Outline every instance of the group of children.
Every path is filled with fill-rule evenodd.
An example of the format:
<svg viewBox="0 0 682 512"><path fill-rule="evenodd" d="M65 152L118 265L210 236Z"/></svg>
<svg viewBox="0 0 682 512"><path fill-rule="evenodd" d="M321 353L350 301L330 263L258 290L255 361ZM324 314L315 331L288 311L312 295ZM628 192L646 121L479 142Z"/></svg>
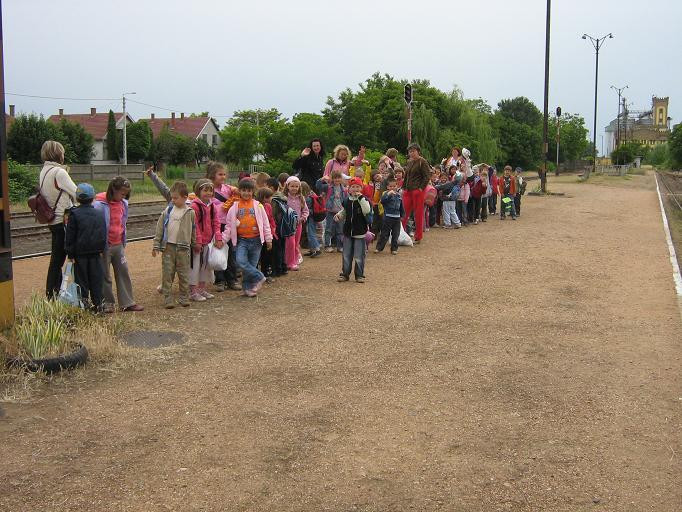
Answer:
<svg viewBox="0 0 682 512"><path fill-rule="evenodd" d="M323 175L313 186L285 173L274 178L262 173L252 176L241 176L236 188L227 184L227 170L219 162L208 162L205 177L196 181L191 192L183 181L176 181L169 188L151 168L146 172L168 203L157 221L151 256L161 255L162 279L158 291L163 295L165 308L184 306L214 298L212 291L239 290L247 297L255 297L266 283L291 271L298 271L304 260L301 249L302 237L309 250L306 255L316 259L324 252L342 252L342 263L338 281L350 281L351 271L356 282L365 282L365 260L371 243L376 240L375 253L381 253L390 241L390 253L397 256L401 231L406 230L417 244L421 238L419 227L441 226L448 229L486 222L489 213L495 214L499 204L501 220L509 213L514 221L520 213L521 194L525 186L518 167L514 175L508 165L498 178L495 168L486 164L471 166L468 150L453 149L453 156L432 168L426 164L417 145L410 146L410 160L404 169L397 161L397 151L391 149L380 159L377 169L372 170L364 158L349 159L349 165L338 169L328 163ZM81 206L73 210L67 228L67 252L76 262L76 278L84 295L95 308L104 303L100 285L111 264L114 270L120 305L129 310L142 310L132 299L132 291L124 251L130 182L118 176L110 184L105 196L98 199L101 218L93 212L94 189L88 184L79 184L77 196ZM171 291L176 274L179 285L179 296L176 303ZM410 199L407 212L403 201L409 193ZM91 260L95 256L104 263L98 266ZM215 251L221 252L223 257L216 258Z"/></svg>

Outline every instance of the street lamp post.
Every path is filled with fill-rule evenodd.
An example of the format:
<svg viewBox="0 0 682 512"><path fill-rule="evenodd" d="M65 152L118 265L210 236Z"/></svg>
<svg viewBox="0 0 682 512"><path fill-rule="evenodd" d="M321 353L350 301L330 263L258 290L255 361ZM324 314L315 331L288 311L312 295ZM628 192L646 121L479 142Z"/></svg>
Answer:
<svg viewBox="0 0 682 512"><path fill-rule="evenodd" d="M592 170L596 172L596 157L597 153L596 146L597 109L598 101L598 75L599 51L607 38L613 38L612 32L599 38L595 38L587 34L583 34L582 39L589 39L595 49L596 58L595 61L595 84L594 107L593 141L593 166ZM586 171L584 178L585 179L589 178L589 171Z"/></svg>
<svg viewBox="0 0 682 512"><path fill-rule="evenodd" d="M123 165L127 165L127 139L126 128L127 124L126 105L126 94L131 95L137 94L134 92L126 92L128 93L123 93L122 97L123 119L123 144L122 142L123 150Z"/></svg>
<svg viewBox="0 0 682 512"><path fill-rule="evenodd" d="M614 87L616 86L611 85L611 88L617 92L618 96L618 104L617 127L617 133L615 147L616 150L620 144L620 128L621 106L621 97L624 90L628 88L628 84L620 88Z"/></svg>
<svg viewBox="0 0 682 512"><path fill-rule="evenodd" d="M549 93L549 75L550 53L550 29L551 7L551 0L547 0L546 11L546 24L545 57L544 84L544 101L543 124L543 146L544 164L540 174L541 188L542 193L546 193L547 189L547 179L548 157L549 147L548 143Z"/></svg>

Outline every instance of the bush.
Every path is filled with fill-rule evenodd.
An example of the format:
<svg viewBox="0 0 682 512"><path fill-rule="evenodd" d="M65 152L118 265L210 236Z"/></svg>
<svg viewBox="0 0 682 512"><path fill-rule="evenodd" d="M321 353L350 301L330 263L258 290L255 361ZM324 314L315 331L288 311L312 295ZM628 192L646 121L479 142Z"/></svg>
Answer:
<svg viewBox="0 0 682 512"><path fill-rule="evenodd" d="M8 159L9 176L8 177L10 202L19 202L27 199L30 195L34 193L38 183L38 174L28 166L22 165L11 159Z"/></svg>
<svg viewBox="0 0 682 512"><path fill-rule="evenodd" d="M185 180L185 173L189 170L185 167L177 166L173 165L169 165L165 167L165 175L166 179L171 180Z"/></svg>

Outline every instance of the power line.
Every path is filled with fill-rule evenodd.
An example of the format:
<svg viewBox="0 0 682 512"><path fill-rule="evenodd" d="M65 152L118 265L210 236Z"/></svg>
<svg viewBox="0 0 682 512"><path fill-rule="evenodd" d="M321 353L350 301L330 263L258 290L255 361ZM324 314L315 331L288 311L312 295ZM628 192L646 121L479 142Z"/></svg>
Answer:
<svg viewBox="0 0 682 512"><path fill-rule="evenodd" d="M45 99L66 100L75 101L117 101L121 98L80 98L60 97L44 96L13 93L6 92L5 94L8 95L23 97Z"/></svg>

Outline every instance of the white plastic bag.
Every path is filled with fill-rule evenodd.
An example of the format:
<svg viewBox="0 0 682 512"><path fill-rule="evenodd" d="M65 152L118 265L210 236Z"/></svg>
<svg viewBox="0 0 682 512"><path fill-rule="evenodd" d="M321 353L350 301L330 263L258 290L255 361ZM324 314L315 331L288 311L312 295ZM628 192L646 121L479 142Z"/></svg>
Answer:
<svg viewBox="0 0 682 512"><path fill-rule="evenodd" d="M219 249L212 244L208 248L207 268L216 271L222 271L227 268L228 254L229 248L227 244L223 244L223 248Z"/></svg>
<svg viewBox="0 0 682 512"><path fill-rule="evenodd" d="M64 268L60 290L58 296L59 301L74 307L83 308L83 304L81 298L80 286L75 281L73 265L72 261L68 261Z"/></svg>
<svg viewBox="0 0 682 512"><path fill-rule="evenodd" d="M400 229L400 233L398 239L398 245L401 246L407 246L412 247L413 245L413 241L411 238L404 229L401 222ZM391 238L389 235L388 243L390 243Z"/></svg>

